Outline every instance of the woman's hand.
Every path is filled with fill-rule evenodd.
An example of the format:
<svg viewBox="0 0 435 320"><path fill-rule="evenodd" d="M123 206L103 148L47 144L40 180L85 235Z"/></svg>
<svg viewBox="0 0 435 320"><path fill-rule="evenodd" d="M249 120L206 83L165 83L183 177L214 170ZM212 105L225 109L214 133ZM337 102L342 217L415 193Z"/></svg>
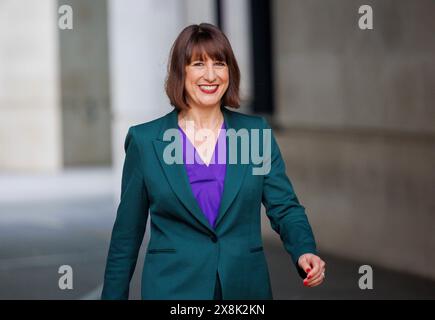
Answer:
<svg viewBox="0 0 435 320"><path fill-rule="evenodd" d="M326 264L321 258L316 255L309 253L300 256L298 260L298 265L307 273L307 277L303 281L304 285L308 287L313 287L321 284L325 277L325 268Z"/></svg>

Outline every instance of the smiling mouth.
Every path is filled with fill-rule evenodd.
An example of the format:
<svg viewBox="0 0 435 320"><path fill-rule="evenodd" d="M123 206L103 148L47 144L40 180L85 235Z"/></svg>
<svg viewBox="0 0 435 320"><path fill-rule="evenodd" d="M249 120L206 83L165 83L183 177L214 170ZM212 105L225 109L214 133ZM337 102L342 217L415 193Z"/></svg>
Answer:
<svg viewBox="0 0 435 320"><path fill-rule="evenodd" d="M219 86L220 85L199 85L200 90L204 93L208 94L212 94L216 92Z"/></svg>

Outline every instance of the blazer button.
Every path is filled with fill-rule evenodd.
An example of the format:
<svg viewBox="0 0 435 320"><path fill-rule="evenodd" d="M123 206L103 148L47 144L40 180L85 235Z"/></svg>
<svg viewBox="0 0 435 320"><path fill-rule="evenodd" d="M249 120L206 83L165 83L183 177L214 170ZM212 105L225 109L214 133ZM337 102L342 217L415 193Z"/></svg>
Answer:
<svg viewBox="0 0 435 320"><path fill-rule="evenodd" d="M210 235L210 238L212 242L216 243L217 241L218 240L216 235L215 234L211 234L213 235Z"/></svg>

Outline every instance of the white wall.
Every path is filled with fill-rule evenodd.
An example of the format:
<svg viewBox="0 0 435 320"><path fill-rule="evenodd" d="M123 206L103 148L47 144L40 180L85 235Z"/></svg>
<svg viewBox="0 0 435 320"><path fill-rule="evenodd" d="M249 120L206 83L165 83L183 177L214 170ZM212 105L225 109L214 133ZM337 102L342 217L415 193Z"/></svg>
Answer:
<svg viewBox="0 0 435 320"><path fill-rule="evenodd" d="M59 78L57 24L57 1L53 0L38 1L30 0L15 1L11 0L1 0L0 5L0 121L0 170L17 171L55 171L61 168L62 161L60 112L59 107Z"/></svg>

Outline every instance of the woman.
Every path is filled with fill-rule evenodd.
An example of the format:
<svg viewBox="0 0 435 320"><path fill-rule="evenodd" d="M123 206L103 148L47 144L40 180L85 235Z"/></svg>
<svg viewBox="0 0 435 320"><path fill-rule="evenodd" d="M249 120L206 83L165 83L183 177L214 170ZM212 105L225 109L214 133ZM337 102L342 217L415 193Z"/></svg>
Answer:
<svg viewBox="0 0 435 320"><path fill-rule="evenodd" d="M239 69L229 42L225 35L213 25L203 23L185 28L180 34L172 47L165 90L175 110L153 121L130 127L125 142L126 156L123 169L121 198L112 234L105 273L102 299L127 299L132 276L150 212L151 235L143 267L141 292L143 299L272 299L269 274L261 240L260 208L263 202L272 227L280 236L306 286L312 287L322 283L326 264L316 254L315 240L303 207L299 202L285 173L285 165L274 137L270 135L269 149L266 140L251 133L260 130L264 138L270 128L264 118L231 111L224 106L239 108ZM263 154L270 153L265 162L270 168L254 175L254 166L252 162L231 161L233 154L247 155L241 143L235 145L226 131L235 133L236 140L244 135L251 139L251 146L256 140ZM194 153L195 159L187 158Z"/></svg>

